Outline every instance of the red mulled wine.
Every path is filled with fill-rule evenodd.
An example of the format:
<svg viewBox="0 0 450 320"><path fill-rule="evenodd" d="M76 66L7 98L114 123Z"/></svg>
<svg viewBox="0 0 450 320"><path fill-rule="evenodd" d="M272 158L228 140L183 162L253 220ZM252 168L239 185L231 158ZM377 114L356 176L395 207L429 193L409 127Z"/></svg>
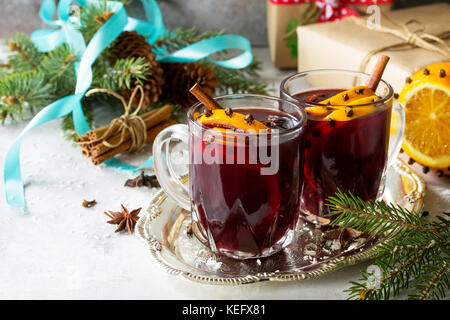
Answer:
<svg viewBox="0 0 450 320"><path fill-rule="evenodd" d="M303 181L302 164L303 128L299 128L299 122L305 121L290 114L271 109L239 108L233 111L246 115L251 114L253 118L271 128L271 132L265 137L258 134L251 135L241 132L236 134L203 125L201 136L193 133L190 137L190 193L193 212L202 233L212 250L237 258L248 258L269 256L289 243L299 215L300 189ZM268 156L270 163L262 159L262 154ZM277 129L279 132L278 137L274 136ZM279 165L273 165L277 160ZM261 143L264 138L266 143ZM264 174L264 168L268 171Z"/></svg>
<svg viewBox="0 0 450 320"><path fill-rule="evenodd" d="M305 155L303 188L300 207L303 214L322 217L330 212L326 204L326 199L334 195L338 188L345 192L349 191L365 200L375 200L380 196L379 191L387 161L389 136L390 109L383 105L374 106L374 111L359 117L352 117L358 108L365 108L357 106L347 111L348 120L342 121L326 119L322 116L318 117L307 112L308 116L304 154ZM303 106L307 106L309 102L319 103L343 91L338 89L327 89L325 90L313 90L293 95ZM328 110L335 110L342 107L327 106Z"/></svg>

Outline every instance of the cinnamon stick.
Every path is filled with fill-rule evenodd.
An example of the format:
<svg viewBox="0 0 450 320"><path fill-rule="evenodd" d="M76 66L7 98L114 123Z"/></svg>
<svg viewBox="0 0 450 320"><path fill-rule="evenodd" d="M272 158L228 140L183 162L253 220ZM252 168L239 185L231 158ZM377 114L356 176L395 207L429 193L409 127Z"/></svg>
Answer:
<svg viewBox="0 0 450 320"><path fill-rule="evenodd" d="M144 120L145 124L146 124L147 130L152 127L153 127L157 124L167 120L170 117L172 108L169 104L166 106L161 108L154 112L151 117ZM106 145L102 142L91 145L91 150L92 156L96 157L111 150L112 148ZM120 142L121 138L121 134L119 133L106 140L105 141L111 145L115 145ZM124 135L124 141L130 140L130 135L128 131Z"/></svg>
<svg viewBox="0 0 450 320"><path fill-rule="evenodd" d="M98 128L97 128L87 132L87 136L88 136L90 140L95 140L104 135L108 129L109 129L110 125L102 127ZM142 117L144 121L155 112L156 112L156 110L152 110L140 116ZM112 132L114 132L116 128L113 128Z"/></svg>
<svg viewBox="0 0 450 320"><path fill-rule="evenodd" d="M172 107L169 105L162 106L164 107L149 111L141 116L144 121L147 128L151 127L169 118L172 110ZM107 126L99 128L86 132L90 140L96 140L103 136L110 126ZM125 136L125 140L129 139L129 133L127 132ZM110 138L112 137L108 137L108 139ZM107 142L111 143L110 141ZM121 140L116 140L119 141Z"/></svg>
<svg viewBox="0 0 450 320"><path fill-rule="evenodd" d="M76 140L79 144L81 142L86 142L90 140L87 135L80 135L82 136L77 136Z"/></svg>
<svg viewBox="0 0 450 320"><path fill-rule="evenodd" d="M223 109L221 105L219 104L211 97L204 91L198 83L196 83L189 91L201 102L210 110L219 109Z"/></svg>
<svg viewBox="0 0 450 320"><path fill-rule="evenodd" d="M390 58L391 57L389 57L385 55L380 55L373 71L367 83L367 87L371 89L375 92L381 79L387 64Z"/></svg>
<svg viewBox="0 0 450 320"><path fill-rule="evenodd" d="M92 161L94 165L98 165L108 160L116 155L129 149L131 145L131 141L127 139L127 141L119 146L108 151L96 157L92 157ZM165 128L176 123L176 121L168 120L154 127L149 128L147 131L147 136L146 143L149 143L153 142L159 132Z"/></svg>
<svg viewBox="0 0 450 320"><path fill-rule="evenodd" d="M82 149L82 154L83 156L88 158L91 157L91 152L87 149Z"/></svg>

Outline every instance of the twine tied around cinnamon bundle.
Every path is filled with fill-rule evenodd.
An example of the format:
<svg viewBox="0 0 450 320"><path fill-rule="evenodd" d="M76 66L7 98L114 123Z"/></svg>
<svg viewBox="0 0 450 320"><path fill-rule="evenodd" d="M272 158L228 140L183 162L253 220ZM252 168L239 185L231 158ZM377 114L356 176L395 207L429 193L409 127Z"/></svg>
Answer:
<svg viewBox="0 0 450 320"><path fill-rule="evenodd" d="M122 103L125 111L123 115L112 120L104 134L94 140L78 142L80 145L99 142L101 141L106 146L110 148L115 148L119 146L127 140L126 134L128 133L131 143L128 152L136 152L141 150L146 142L147 136L147 130L146 125L142 117L137 114L142 108L144 100L144 91L141 85L137 85L133 91L127 104L124 97L111 90L99 88L89 90L85 95L88 96L97 93L107 93L119 99ZM130 113L132 106L132 104L139 90L141 94L139 104L133 113ZM120 134L120 139L117 143L113 144L106 141L109 137Z"/></svg>
<svg viewBox="0 0 450 320"><path fill-rule="evenodd" d="M376 54L390 49L403 48L409 46L412 48L420 47L426 50L433 51L441 54L447 58L450 58L450 46L444 41L450 37L450 30L447 30L436 35L425 33L425 24L416 19L412 19L401 25L391 20L388 16L381 12L382 17L388 21L394 26L393 28L381 25L378 25L375 29L367 24L366 20L362 20L355 17L350 18L357 24L368 29L393 35L404 40L403 42L378 48L370 51L367 54L360 65L360 71L364 72L371 58ZM420 27L412 31L411 26L416 24Z"/></svg>

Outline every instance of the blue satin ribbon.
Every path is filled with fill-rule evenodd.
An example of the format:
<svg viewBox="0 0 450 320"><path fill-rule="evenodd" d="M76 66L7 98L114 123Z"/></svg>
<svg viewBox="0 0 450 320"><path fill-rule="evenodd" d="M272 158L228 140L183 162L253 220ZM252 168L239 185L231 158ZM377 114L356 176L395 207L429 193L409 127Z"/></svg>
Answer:
<svg viewBox="0 0 450 320"><path fill-rule="evenodd" d="M146 36L147 41L152 44L165 32L161 11L155 0L141 0L147 17L147 22L128 17L122 3L117 1L107 1L108 10L115 13L95 34L87 46L77 25L70 20L69 10L73 0L60 0L56 8L54 0L43 0L40 10L40 15L44 22L54 29L38 30L32 33L31 38L37 49L41 52L49 52L63 44L67 44L71 51L79 58L79 62L75 63L75 70L77 77L76 89L73 94L58 100L41 110L29 123L14 142L7 153L4 164L4 176L6 201L9 205L22 208L26 206L20 163L20 149L23 136L32 129L45 123L72 113L75 129L78 135L84 135L90 128L85 118L81 105L81 101L92 82L92 65L101 53L125 30L130 31L135 30L140 34ZM201 41L168 55L159 52L157 59L161 62L169 62L184 63L207 59L223 67L237 69L247 67L253 60L250 43L246 38L236 35L223 35ZM124 170L139 170L153 165L153 159L151 156L143 165L136 167L122 162L115 158L106 161L105 165ZM243 51L240 55L226 60L215 60L208 57L214 53L229 49L238 49ZM97 1L91 0L76 0L81 7ZM58 20L51 20L56 10Z"/></svg>

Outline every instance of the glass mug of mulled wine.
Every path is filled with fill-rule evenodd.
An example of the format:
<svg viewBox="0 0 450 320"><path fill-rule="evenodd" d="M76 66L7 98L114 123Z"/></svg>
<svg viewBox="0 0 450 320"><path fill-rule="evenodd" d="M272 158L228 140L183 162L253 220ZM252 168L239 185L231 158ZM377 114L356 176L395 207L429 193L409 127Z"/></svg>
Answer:
<svg viewBox="0 0 450 320"><path fill-rule="evenodd" d="M302 169L304 173L303 188L300 205L301 215L309 221L323 225L328 224L332 219L328 214L327 197L334 196L338 189L344 192L350 192L366 201L371 200L381 200L384 191L386 168L393 163L400 150L403 136L405 119L403 107L394 98L393 88L382 79L374 92L364 86L371 76L364 73L341 70L315 70L298 73L285 79L281 84L280 91L281 98L296 102L307 113L306 136L304 151L305 161ZM391 114L396 113L396 128L391 128Z"/></svg>
<svg viewBox="0 0 450 320"><path fill-rule="evenodd" d="M187 113L188 125L180 124L174 125L161 131L154 141L153 151L155 172L163 190L183 208L192 212L193 231L197 238L214 252L238 259L259 258L271 255L286 247L293 240L295 227L299 217L299 204L303 176L302 165L303 157L302 152L306 115L295 103L274 97L248 94L250 95L230 95L214 98L224 109L209 110L201 103L194 104ZM174 170L173 155L177 147L184 150L189 155L188 179L179 178Z"/></svg>

